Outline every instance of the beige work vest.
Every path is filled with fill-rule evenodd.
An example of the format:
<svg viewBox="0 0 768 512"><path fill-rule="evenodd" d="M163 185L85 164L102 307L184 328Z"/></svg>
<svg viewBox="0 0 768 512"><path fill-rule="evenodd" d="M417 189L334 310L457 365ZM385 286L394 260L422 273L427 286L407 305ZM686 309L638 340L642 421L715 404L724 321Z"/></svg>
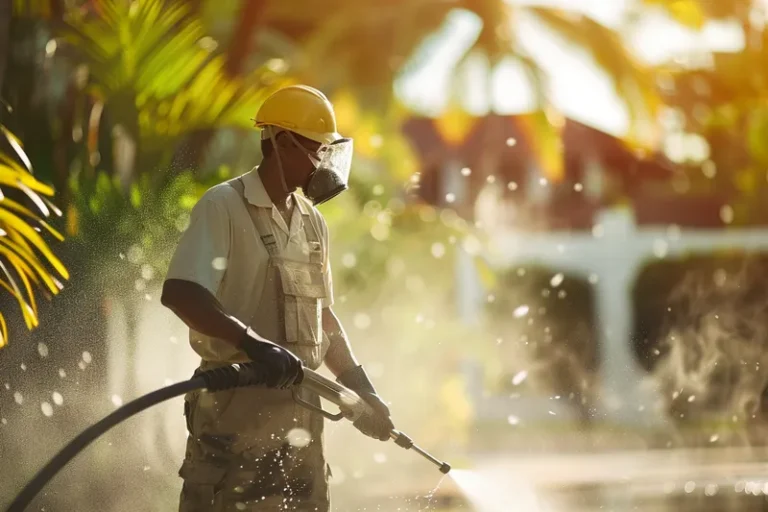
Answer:
<svg viewBox="0 0 768 512"><path fill-rule="evenodd" d="M264 511L290 510L329 511L328 470L323 451L323 417L295 403L292 390L275 390L259 388L239 388L214 393L194 392L186 396L190 435L186 457L179 474L185 481L180 510L222 512L231 510ZM327 293L323 272L323 249L309 215L304 215L303 223L309 250L307 262L286 258L275 240L269 209L253 206L245 200L243 182L236 180L230 183L243 199L259 235L269 254L267 278L258 307L249 320L249 325L260 335L283 346L298 356L308 368L318 369L328 348L322 329L321 300ZM225 365L232 362L201 361L200 369L205 370ZM303 399L319 406L319 399L315 396L302 395ZM246 361L248 357L241 353L234 360ZM201 508L209 499L212 508Z"/></svg>

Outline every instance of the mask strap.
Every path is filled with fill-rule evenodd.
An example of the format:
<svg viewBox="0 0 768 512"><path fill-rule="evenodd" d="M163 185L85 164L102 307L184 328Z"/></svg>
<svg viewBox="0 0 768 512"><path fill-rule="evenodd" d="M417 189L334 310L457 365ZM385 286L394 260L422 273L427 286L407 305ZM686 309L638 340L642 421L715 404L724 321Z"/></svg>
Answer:
<svg viewBox="0 0 768 512"><path fill-rule="evenodd" d="M280 155L277 145L275 132L272 126L268 126L264 128L268 131L268 135L270 139L277 161L278 165L278 169L281 181L281 183L285 193L289 192Z"/></svg>
<svg viewBox="0 0 768 512"><path fill-rule="evenodd" d="M287 134L291 139L295 146L307 156L313 164L316 169L322 161L322 157L318 154L326 149L327 145L322 143L315 153L309 150L298 141L292 132L286 131Z"/></svg>

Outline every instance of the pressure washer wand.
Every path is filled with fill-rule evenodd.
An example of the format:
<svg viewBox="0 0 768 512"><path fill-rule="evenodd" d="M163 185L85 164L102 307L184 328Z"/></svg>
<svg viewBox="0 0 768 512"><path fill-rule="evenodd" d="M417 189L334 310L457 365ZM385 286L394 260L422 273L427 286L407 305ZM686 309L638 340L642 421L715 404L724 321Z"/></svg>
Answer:
<svg viewBox="0 0 768 512"><path fill-rule="evenodd" d="M437 466L443 474L448 474L452 468L448 463L440 461L418 446L405 434L396 430L392 430L390 436L395 442L399 446L406 449L412 449L430 462Z"/></svg>
<svg viewBox="0 0 768 512"><path fill-rule="evenodd" d="M338 406L341 412L337 414L332 414L313 404L307 402L300 398L296 392L294 397L298 403L310 409L320 413L330 420L335 421L346 418L354 422L363 415L374 413L368 404L353 391L332 380L326 378L314 371L304 368L304 377L299 387L314 393ZM408 436L401 432L393 429L390 433L390 437L399 446L405 449L412 449L430 462L437 466L442 473L447 474L451 469L450 465L437 459L414 443Z"/></svg>

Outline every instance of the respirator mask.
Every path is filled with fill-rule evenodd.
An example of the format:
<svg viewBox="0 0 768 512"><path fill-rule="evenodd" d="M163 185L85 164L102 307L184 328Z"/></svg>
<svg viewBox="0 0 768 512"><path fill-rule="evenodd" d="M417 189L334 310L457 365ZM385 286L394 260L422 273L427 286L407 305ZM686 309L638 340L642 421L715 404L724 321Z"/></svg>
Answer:
<svg viewBox="0 0 768 512"><path fill-rule="evenodd" d="M316 206L329 200L347 189L353 153L353 140L349 138L343 138L328 144L322 144L317 150L312 151L303 146L293 133L287 130L279 130L285 132L291 139L295 146L299 148L309 159L314 167L302 189L303 193ZM284 189L289 190L285 181L283 167L275 140L277 132L271 127L265 127L264 136L269 137L275 149Z"/></svg>

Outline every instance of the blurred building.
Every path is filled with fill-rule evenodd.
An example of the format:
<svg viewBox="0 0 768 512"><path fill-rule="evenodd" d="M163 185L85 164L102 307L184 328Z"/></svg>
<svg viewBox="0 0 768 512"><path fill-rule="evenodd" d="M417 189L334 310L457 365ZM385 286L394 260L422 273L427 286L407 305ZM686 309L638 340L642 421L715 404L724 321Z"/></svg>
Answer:
<svg viewBox="0 0 768 512"><path fill-rule="evenodd" d="M529 144L522 123L526 115L491 115L470 120L471 127L462 141L448 143L442 135L436 119L419 117L408 120L402 128L422 161L419 196L428 203L441 207L453 208L467 220L477 220L477 204L484 190L494 187L500 191L500 201L504 206L501 224L525 231L566 230L591 230L598 211L628 198L643 208L652 185L669 182L675 172L673 166L660 155L645 158L635 153L621 140L572 119L566 119L562 129L562 146L564 176L557 182L551 182L540 168Z"/></svg>
<svg viewBox="0 0 768 512"><path fill-rule="evenodd" d="M460 248L456 272L457 292L456 301L462 317L470 323L479 321L487 296L480 283L474 259L480 257L497 270L533 263L588 279L595 289L595 328L598 341L601 414L618 421L653 421L655 415L645 412L657 402L655 393L640 386L646 374L639 364L631 341L633 325L632 287L642 266L650 259L680 256L690 251L709 252L716 249L733 248L761 250L768 246L768 239L762 231L723 229L730 221L722 212L727 203L716 190L706 194L691 193L690 174L682 166L676 166L660 154L639 154L621 140L571 119L566 119L562 128L563 173L556 182L549 180L536 159L523 127L525 116L492 115L470 119L464 136L445 140L438 120L412 117L402 128L422 162L418 195L425 202L443 208L451 208L486 234L492 243L479 254L470 254ZM505 419L509 408L505 397L488 397L481 388L482 379L471 371L469 380L479 413ZM542 416L529 405L532 415Z"/></svg>

